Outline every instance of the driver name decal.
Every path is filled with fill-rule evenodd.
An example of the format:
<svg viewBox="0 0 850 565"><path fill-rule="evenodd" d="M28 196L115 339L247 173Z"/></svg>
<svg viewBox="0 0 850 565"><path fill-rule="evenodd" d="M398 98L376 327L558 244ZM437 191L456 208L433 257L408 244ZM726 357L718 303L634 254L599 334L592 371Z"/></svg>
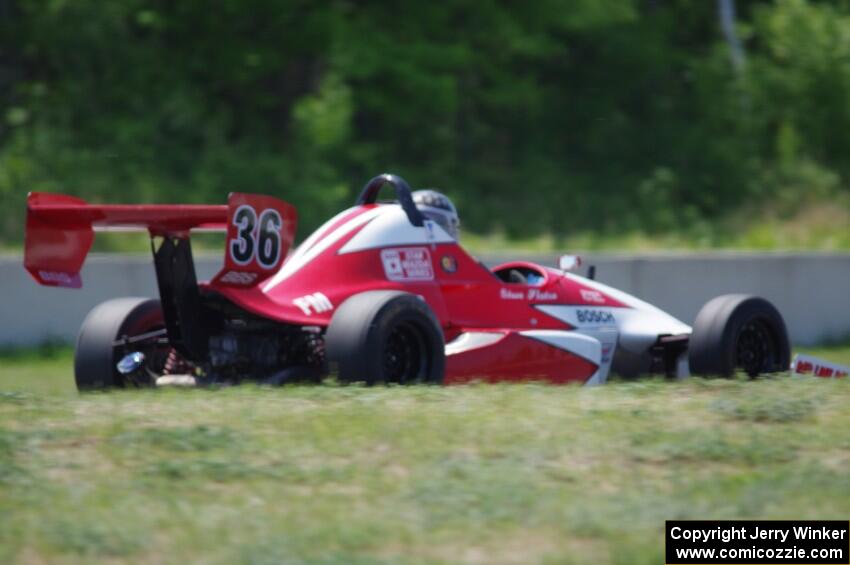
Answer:
<svg viewBox="0 0 850 565"><path fill-rule="evenodd" d="M387 279L394 281L430 281L434 279L434 274L430 254L427 248L422 247L382 249L381 258Z"/></svg>
<svg viewBox="0 0 850 565"><path fill-rule="evenodd" d="M534 288L528 289L525 293L520 290L512 290L511 288L500 288L500 298L504 300L518 300L541 301L554 301L559 297L555 292L544 291L538 288Z"/></svg>
<svg viewBox="0 0 850 565"><path fill-rule="evenodd" d="M558 297L556 293L542 290L537 288L533 288L528 290L527 295L527 300L549 301L556 300Z"/></svg>

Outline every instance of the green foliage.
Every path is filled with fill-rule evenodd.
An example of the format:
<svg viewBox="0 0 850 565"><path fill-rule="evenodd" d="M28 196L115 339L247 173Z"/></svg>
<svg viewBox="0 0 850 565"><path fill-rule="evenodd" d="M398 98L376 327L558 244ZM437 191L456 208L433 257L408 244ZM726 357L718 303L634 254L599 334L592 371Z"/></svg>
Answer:
<svg viewBox="0 0 850 565"><path fill-rule="evenodd" d="M96 201L221 202L231 189L278 194L298 206L303 233L351 201L362 182L383 170L400 173L417 186L439 186L457 198L467 229L513 237L591 233L598 235L689 233L696 240L718 242L709 225L721 225L742 210L789 218L805 205L831 201L847 191L850 164L850 7L847 3L786 0L738 3L738 28L747 53L746 65L736 72L720 33L714 2L615 0L547 0L523 3L496 1L317 3L295 0L229 0L215 3L155 0L76 1L6 0L0 7L0 241L16 242L22 237L24 194L30 190L60 191Z"/></svg>

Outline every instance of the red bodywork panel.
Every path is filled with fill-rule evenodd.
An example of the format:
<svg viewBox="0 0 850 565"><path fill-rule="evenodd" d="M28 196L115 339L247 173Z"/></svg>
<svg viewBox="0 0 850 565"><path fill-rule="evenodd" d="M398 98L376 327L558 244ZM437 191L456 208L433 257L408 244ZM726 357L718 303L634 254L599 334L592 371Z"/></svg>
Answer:
<svg viewBox="0 0 850 565"><path fill-rule="evenodd" d="M563 384L571 382L583 383L598 369L598 365L579 356L522 335L514 331L505 331L500 339L492 344L447 356L447 362L445 383L450 384L461 384L475 381L492 382L548 381L554 384Z"/></svg>

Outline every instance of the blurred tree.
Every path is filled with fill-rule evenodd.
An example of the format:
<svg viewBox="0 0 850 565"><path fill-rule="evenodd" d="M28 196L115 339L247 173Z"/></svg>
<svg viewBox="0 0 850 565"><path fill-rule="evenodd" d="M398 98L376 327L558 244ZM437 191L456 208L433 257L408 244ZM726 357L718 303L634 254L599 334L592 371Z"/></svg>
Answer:
<svg viewBox="0 0 850 565"><path fill-rule="evenodd" d="M729 46L730 56L732 63L738 71L743 69L745 62L745 56L743 47L738 37L735 27L736 23L735 16L736 10L734 0L717 0L718 11L724 36Z"/></svg>
<svg viewBox="0 0 850 565"><path fill-rule="evenodd" d="M771 190L798 191L809 183L822 184L824 194L842 189L850 164L843 132L850 124L850 9L845 1L811 3L804 0L691 2L686 0L542 0L520 4L506 0L390 1L224 0L212 4L195 0L0 0L0 196L3 202L0 240L20 240L24 192L33 189L64 191L95 200L220 202L229 190L270 192L297 204L305 231L347 203L364 180L387 169L403 175L416 185L436 185L457 196L466 226L475 231L502 230L513 236L591 230L679 231L726 215L743 203L762 201Z"/></svg>

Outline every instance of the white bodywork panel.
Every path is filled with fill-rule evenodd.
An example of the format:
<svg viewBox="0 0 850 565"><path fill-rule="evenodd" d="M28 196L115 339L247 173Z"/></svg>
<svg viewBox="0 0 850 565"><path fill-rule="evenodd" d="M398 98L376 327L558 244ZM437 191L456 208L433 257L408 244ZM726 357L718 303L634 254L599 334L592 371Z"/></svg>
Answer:
<svg viewBox="0 0 850 565"><path fill-rule="evenodd" d="M575 327L577 331L583 332L594 331L606 328L614 328L619 333L618 346L636 354L641 354L656 342L659 335L667 334L672 335L689 334L693 331L691 327L654 306L616 289L589 279L565 272L565 277L570 278L583 285L595 289L628 306L628 308L603 306L594 306L536 305L540 310ZM589 311L594 312L593 316L584 315Z"/></svg>
<svg viewBox="0 0 850 565"><path fill-rule="evenodd" d="M506 334L501 332L465 332L460 335L450 342L445 345L445 355L449 356L491 345L499 341L504 338Z"/></svg>
<svg viewBox="0 0 850 565"><path fill-rule="evenodd" d="M562 350L566 351L582 358L596 365L600 365L601 357L601 344L597 339L571 331L553 330L531 330L520 332L520 335L541 341Z"/></svg>
<svg viewBox="0 0 850 565"><path fill-rule="evenodd" d="M590 386L606 383L613 357L613 349L610 345L611 337L616 344L616 331L607 332L607 336L601 336L609 342L607 361L603 353L606 347L599 337L574 331L552 330L532 330L520 332L520 335L538 340L582 358L598 366L597 371L584 383Z"/></svg>
<svg viewBox="0 0 850 565"><path fill-rule="evenodd" d="M281 268L263 287L264 292L270 290L291 276L334 244L356 229L373 220L382 211L379 207L355 216L329 232L329 228L342 217L346 214L350 213L352 209L347 210L339 214L324 224L299 246L297 250L287 259Z"/></svg>
<svg viewBox="0 0 850 565"><path fill-rule="evenodd" d="M411 224L406 214L400 205L390 204L377 207L380 212L376 219L362 229L339 250L340 254L348 253L389 246L399 246L454 242L455 240L441 227L436 222L426 219L424 227L417 227Z"/></svg>
<svg viewBox="0 0 850 565"><path fill-rule="evenodd" d="M338 252L342 254L382 247L431 244L453 242L453 238L436 222L426 219L422 227L413 226L401 206L396 204L383 204L357 215L337 226L333 227L342 218L357 208L350 208L336 215L318 229L293 252L278 272L263 285L263 290L268 291L287 279L339 241L353 232L360 229Z"/></svg>
<svg viewBox="0 0 850 565"><path fill-rule="evenodd" d="M619 337L618 331L614 328L604 328L580 330L575 330L571 333L581 334L599 341L601 349L600 356L599 369L595 375L585 384L602 384L606 382L611 369Z"/></svg>

